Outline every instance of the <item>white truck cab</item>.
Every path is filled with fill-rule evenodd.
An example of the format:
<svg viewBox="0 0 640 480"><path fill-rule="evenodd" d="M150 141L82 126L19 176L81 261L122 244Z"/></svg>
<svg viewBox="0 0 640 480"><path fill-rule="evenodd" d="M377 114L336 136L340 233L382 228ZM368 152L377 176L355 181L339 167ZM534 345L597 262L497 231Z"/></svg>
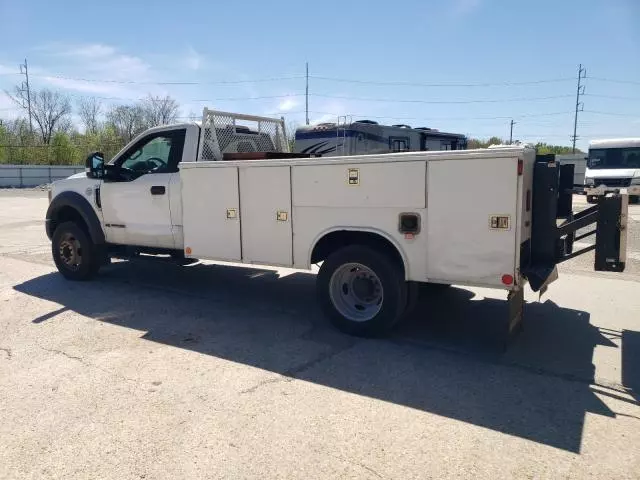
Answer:
<svg viewBox="0 0 640 480"><path fill-rule="evenodd" d="M289 153L283 120L205 110L202 124L180 124L151 128L134 139L107 163L98 151L87 158L86 172L52 184L45 228L52 243L52 256L61 275L72 280L89 280L113 256L170 254L174 257L309 269L315 264L321 264L317 280L319 303L328 317L343 332L362 336L380 335L394 326L411 306L417 284L462 284L507 290L510 306L506 332L514 332L521 318L525 282L538 292L557 277L556 264L588 251L571 251L576 230L597 222L595 269L621 272L625 267L626 195L611 195L574 218L571 210L573 166L560 166L552 155L538 158L533 147L518 146L473 150L422 152L315 158L311 154Z"/></svg>
<svg viewBox="0 0 640 480"><path fill-rule="evenodd" d="M619 191L624 188L630 195L630 201L637 201L640 194L640 138L622 138L620 139L594 140L590 142L587 166L584 183L585 188L592 190L588 193L588 201L594 204L598 197L612 191Z"/></svg>

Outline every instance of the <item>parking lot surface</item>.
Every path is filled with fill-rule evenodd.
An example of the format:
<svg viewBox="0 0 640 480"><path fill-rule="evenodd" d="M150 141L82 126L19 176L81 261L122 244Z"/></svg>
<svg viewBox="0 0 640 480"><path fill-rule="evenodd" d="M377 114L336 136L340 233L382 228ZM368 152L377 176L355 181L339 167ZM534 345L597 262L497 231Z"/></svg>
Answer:
<svg viewBox="0 0 640 480"><path fill-rule="evenodd" d="M559 279L541 299L528 291L523 331L504 352L495 335L506 308L504 292L475 288L423 289L418 310L387 340L362 340L340 334L327 325L315 303L314 274L275 268L250 268L206 262L183 266L143 258L110 264L92 283L66 282L54 269L42 223L47 204L46 191L4 190L0 192L0 478L164 479L169 478L370 478L375 479L512 478L640 478L640 205L630 207L628 267L624 274L592 273L593 256L586 255L562 265ZM575 197L577 207L587 207L583 197Z"/></svg>

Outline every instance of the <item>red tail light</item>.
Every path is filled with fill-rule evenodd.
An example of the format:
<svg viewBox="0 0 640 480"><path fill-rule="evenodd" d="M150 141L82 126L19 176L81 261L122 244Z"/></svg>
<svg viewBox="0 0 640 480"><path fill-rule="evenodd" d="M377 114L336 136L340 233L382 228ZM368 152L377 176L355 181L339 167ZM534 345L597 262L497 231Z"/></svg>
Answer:
<svg viewBox="0 0 640 480"><path fill-rule="evenodd" d="M522 159L518 159L518 163L517 168L518 175L522 175L523 173L523 161Z"/></svg>
<svg viewBox="0 0 640 480"><path fill-rule="evenodd" d="M512 285L514 282L514 278L512 275L508 274L504 274L501 279L503 284L506 285Z"/></svg>

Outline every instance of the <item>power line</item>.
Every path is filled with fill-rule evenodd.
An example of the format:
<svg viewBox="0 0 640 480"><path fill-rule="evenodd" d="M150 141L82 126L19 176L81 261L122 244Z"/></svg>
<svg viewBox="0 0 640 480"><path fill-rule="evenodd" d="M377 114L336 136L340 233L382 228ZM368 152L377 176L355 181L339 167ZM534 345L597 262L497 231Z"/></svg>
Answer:
<svg viewBox="0 0 640 480"><path fill-rule="evenodd" d="M138 85L188 85L211 85L234 84L241 84L267 82L288 80L295 79L301 79L305 76L289 76L262 78L242 80L232 80L210 81L197 82L191 81L168 81L162 82L140 81L126 80L104 79L95 79L72 77L61 75L55 75L39 74L32 77L79 81L93 83L129 84Z"/></svg>
<svg viewBox="0 0 640 480"><path fill-rule="evenodd" d="M296 94L275 95L271 95L248 97L226 97L206 99L198 99L186 100L180 103L212 102L219 101L237 101L252 100L273 99L280 98L299 97L305 95L301 93L294 93ZM136 101L144 100L146 97L126 97L108 96L110 97L73 93L67 93L66 95L78 98L84 98L89 97L101 100L113 100Z"/></svg>
<svg viewBox="0 0 640 480"><path fill-rule="evenodd" d="M369 98L322 94L312 94L309 95L311 96L326 98L344 99L360 101L383 102L434 104L462 104L485 103L504 103L509 102L532 101L546 100L572 97L571 94L537 97L525 97L502 99L489 99L467 100L457 100L437 101L413 99L397 99Z"/></svg>
<svg viewBox="0 0 640 480"><path fill-rule="evenodd" d="M428 87L481 87L504 86L519 86L563 82L573 80L572 78L565 78L547 79L518 82L497 82L475 83L427 83L396 81L379 81L352 79L311 75L310 78L318 80L362 84L392 86L405 86Z"/></svg>
<svg viewBox="0 0 640 480"><path fill-rule="evenodd" d="M161 81L157 82L113 79L102 79L78 77L56 74L34 74L33 77L78 81L93 83L130 84L145 85L194 85L237 84L241 84L280 81L284 80L307 79L307 75L298 75L271 77L251 79L237 80L203 81ZM395 81L380 81L352 79L312 75L309 75L308 78L324 81L330 81L346 83L395 86L438 87L467 87L520 86L564 82L572 79L570 78L564 78L546 79L517 82L508 82L460 83L453 82L447 83L430 83ZM3 75L15 75L12 73L7 73Z"/></svg>
<svg viewBox="0 0 640 480"><path fill-rule="evenodd" d="M603 115L619 116L626 117L633 117L640 118L640 114L628 114L624 113L608 112L599 111L591 110L585 110L582 112L587 113Z"/></svg>
<svg viewBox="0 0 640 480"><path fill-rule="evenodd" d="M620 96L614 95L594 94L590 94L584 93L585 96L601 98L615 99L628 100L636 101L640 101L640 97L636 97Z"/></svg>
<svg viewBox="0 0 640 480"><path fill-rule="evenodd" d="M360 113L347 113L347 115L364 118L388 119L393 120L495 120L516 119L551 116L562 115L567 115L573 113L573 111L563 111L561 112L553 112L534 114L526 114L511 116L487 116L473 117L467 116L445 117L441 116L433 117L411 117L403 116L399 117L393 116L383 116ZM324 111L311 111L309 112L315 114L334 115L345 115L343 113Z"/></svg>
<svg viewBox="0 0 640 480"><path fill-rule="evenodd" d="M600 77L595 77L589 76L589 80L601 81L603 82L618 83L623 84L640 85L640 81L627 80L611 79Z"/></svg>

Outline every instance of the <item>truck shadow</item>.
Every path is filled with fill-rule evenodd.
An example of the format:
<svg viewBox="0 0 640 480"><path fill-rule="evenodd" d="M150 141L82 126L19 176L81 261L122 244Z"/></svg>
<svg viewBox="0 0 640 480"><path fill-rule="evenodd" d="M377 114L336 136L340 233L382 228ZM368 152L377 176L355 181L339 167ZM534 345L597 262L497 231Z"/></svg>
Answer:
<svg viewBox="0 0 640 480"><path fill-rule="evenodd" d="M57 272L36 278L14 287L17 291L62 305L60 309L31 320L34 324L56 321L56 314L68 309L91 318L145 332L141 338L249 365L290 377L440 415L573 452L579 452L586 412L612 417L616 416L589 388L594 376L592 358L595 345L615 345L589 322L589 313L562 308L550 301L527 304L524 330L505 353L496 343L493 333L499 328L507 309L505 300L477 299L472 291L462 288L423 291L416 312L387 340L364 340L345 336L329 327L315 303L315 275L303 273L280 276L272 270L201 264L184 267L141 261L111 265L94 283L68 283Z"/></svg>

